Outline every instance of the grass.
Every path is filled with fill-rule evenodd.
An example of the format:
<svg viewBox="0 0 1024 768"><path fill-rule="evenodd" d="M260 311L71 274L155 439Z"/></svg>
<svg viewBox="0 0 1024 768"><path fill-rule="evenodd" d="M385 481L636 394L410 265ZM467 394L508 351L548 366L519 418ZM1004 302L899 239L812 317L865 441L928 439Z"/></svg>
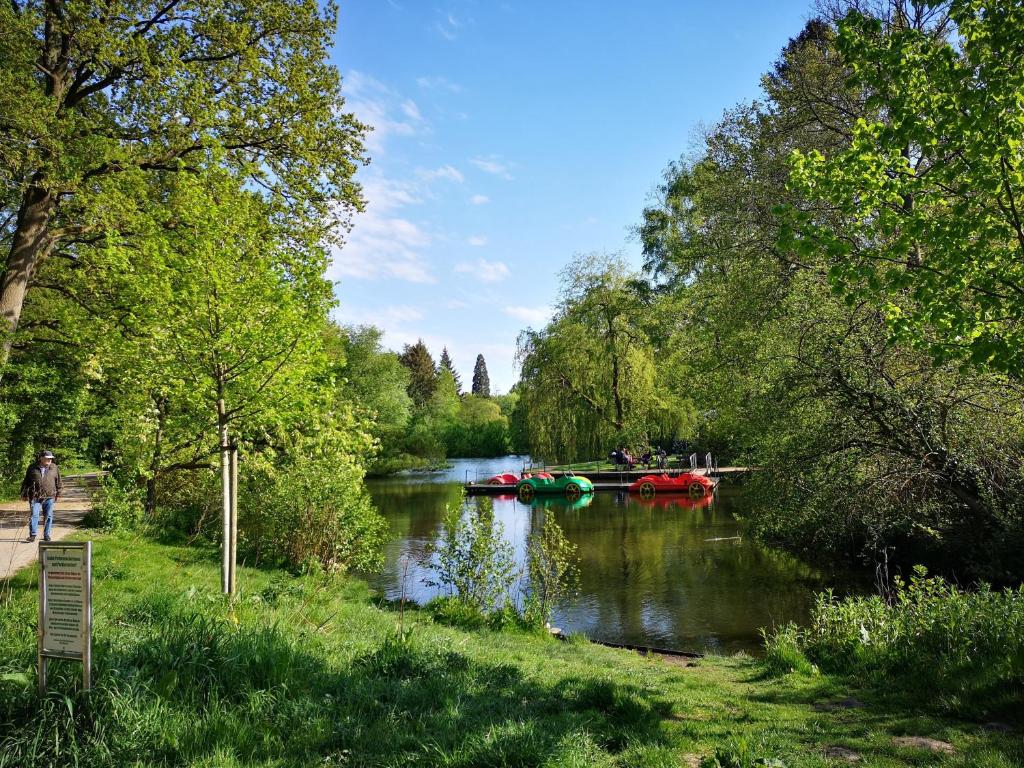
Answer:
<svg viewBox="0 0 1024 768"><path fill-rule="evenodd" d="M14 578L12 599L0 608L0 766L407 766L674 766L692 764L747 765L828 766L825 747L842 746L862 754L864 766L944 765L1001 768L1024 764L1024 747L1018 733L1003 733L934 713L927 704L857 687L855 681L808 672L768 676L762 663L748 657L706 658L694 664L599 647L577 637L567 642L521 631L462 630L435 623L426 611L406 610L401 628L397 610L376 600L361 581L242 568L239 597L230 605L220 595L216 551L163 545L125 535L94 537L96 684L89 696L76 693L76 667L56 662L52 691L41 704L34 695L36 576L31 568ZM958 751L948 758L893 745L897 735L927 736L952 742ZM813 704L856 696L864 708L818 711Z"/></svg>

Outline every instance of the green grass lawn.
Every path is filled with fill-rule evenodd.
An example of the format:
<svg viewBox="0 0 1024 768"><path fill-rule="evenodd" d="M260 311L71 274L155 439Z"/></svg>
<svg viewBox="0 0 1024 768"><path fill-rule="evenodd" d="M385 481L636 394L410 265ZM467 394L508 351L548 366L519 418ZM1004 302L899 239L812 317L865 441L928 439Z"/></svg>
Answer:
<svg viewBox="0 0 1024 768"><path fill-rule="evenodd" d="M718 752L721 766L769 765L760 758L775 758L787 767L846 764L824 757L827 747L846 747L862 755L861 766L1020 766L1024 757L1019 731L1007 733L931 713L929 701L912 701L823 675L797 674L767 679L757 661L746 657L667 660L519 631L464 631L438 625L423 611L405 611L403 634L397 607L381 604L360 580L290 575L282 571L241 569L239 598L231 606L219 595L218 554L210 549L160 545L144 539L97 535L94 554L96 687L88 697L74 693L78 673L74 664L57 662L52 694L41 704L34 694L36 569L21 572L0 609L0 766L592 766L694 766ZM894 735L928 736L953 743L957 752L949 756L894 746ZM854 696L866 706L824 711L814 705Z"/></svg>

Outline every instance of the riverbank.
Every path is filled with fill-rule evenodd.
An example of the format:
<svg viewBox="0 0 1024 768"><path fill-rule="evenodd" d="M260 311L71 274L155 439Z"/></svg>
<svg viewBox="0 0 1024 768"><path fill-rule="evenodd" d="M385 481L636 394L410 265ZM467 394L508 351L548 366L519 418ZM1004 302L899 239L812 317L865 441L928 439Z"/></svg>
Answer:
<svg viewBox="0 0 1024 768"><path fill-rule="evenodd" d="M719 752L722 765L756 765L756 758L776 758L786 767L835 765L825 755L859 754L867 766L933 765L1007 767L1024 762L1019 736L928 713L927 702L905 702L823 674L794 674L767 679L758 663L746 656L672 660L516 631L462 631L437 624L426 613L381 603L361 581L242 568L239 597L230 608L219 595L216 551L157 544L139 537L95 536L96 687L91 695L63 699L76 680L71 665L60 666L51 698L40 707L33 690L36 598L34 568L14 578L13 596L0 615L0 766L171 764L232 766L381 765L599 765L660 766L695 765ZM927 737L952 745L953 755L933 753L894 738Z"/></svg>

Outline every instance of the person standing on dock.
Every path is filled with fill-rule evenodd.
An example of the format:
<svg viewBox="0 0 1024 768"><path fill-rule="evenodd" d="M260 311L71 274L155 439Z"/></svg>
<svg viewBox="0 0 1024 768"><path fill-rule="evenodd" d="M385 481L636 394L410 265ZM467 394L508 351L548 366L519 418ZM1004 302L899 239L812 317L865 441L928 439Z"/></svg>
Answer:
<svg viewBox="0 0 1024 768"><path fill-rule="evenodd" d="M30 503L30 514L28 543L34 542L37 535L40 515L45 511L44 541L50 541L53 521L53 509L62 489L62 479L57 465L53 463L54 454L49 451L42 451L36 462L29 466L21 487L21 498Z"/></svg>

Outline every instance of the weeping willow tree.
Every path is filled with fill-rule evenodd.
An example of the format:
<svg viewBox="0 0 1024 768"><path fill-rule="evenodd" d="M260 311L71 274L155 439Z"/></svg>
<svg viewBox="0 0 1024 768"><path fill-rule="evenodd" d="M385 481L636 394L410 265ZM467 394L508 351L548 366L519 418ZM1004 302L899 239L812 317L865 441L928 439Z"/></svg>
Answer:
<svg viewBox="0 0 1024 768"><path fill-rule="evenodd" d="M655 362L655 324L645 283L618 257L602 253L578 257L562 271L559 305L552 321L540 331L528 330L520 334L517 356L522 368L519 390L532 454L550 461L575 461L605 456L612 447L623 445L639 450L652 443L666 442L687 428L691 420L691 406L659 385Z"/></svg>

